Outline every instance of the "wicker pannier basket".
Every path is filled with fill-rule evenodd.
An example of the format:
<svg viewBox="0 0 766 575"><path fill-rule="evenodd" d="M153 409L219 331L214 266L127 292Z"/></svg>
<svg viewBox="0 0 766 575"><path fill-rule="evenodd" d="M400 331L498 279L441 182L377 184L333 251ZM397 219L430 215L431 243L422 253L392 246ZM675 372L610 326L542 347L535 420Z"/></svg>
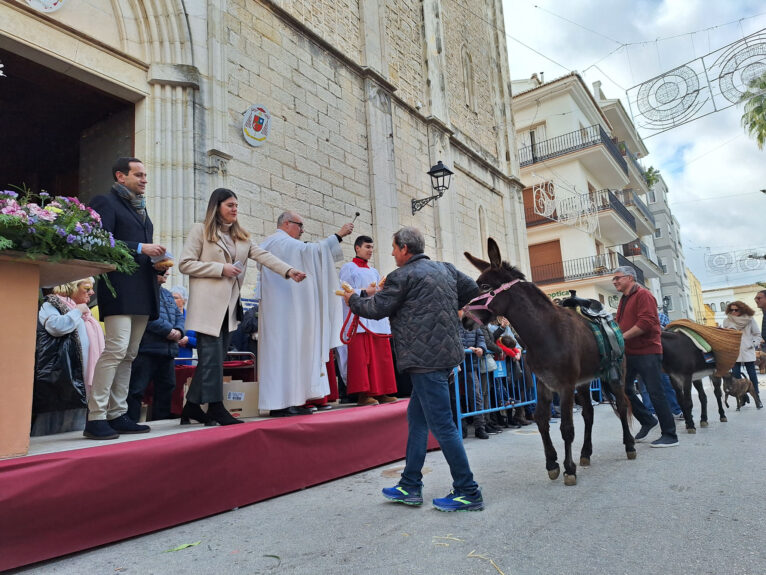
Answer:
<svg viewBox="0 0 766 575"><path fill-rule="evenodd" d="M679 319L668 324L665 329L670 331L675 326L685 328L695 332L703 338L711 347L716 360L716 369L714 373L715 376L721 377L727 374L736 362L739 355L742 332L732 329L702 325L687 319Z"/></svg>

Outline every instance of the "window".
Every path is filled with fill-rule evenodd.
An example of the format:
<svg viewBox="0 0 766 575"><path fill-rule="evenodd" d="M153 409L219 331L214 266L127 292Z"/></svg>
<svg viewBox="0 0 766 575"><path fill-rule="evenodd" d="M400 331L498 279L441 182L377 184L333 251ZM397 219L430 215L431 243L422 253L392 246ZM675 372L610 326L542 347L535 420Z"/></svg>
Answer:
<svg viewBox="0 0 766 575"><path fill-rule="evenodd" d="M462 49L462 58L463 78L464 88L465 106L471 110L476 110L473 67L472 58L465 45Z"/></svg>
<svg viewBox="0 0 766 575"><path fill-rule="evenodd" d="M654 189L650 189L648 195L648 199L650 204L656 203L656 195Z"/></svg>
<svg viewBox="0 0 766 575"><path fill-rule="evenodd" d="M708 304L710 307L711 311L715 312L717 311L716 306L715 302Z"/></svg>
<svg viewBox="0 0 766 575"><path fill-rule="evenodd" d="M667 310L669 311L673 310L673 297L671 296L666 296L667 298Z"/></svg>
<svg viewBox="0 0 766 575"><path fill-rule="evenodd" d="M662 232L661 228L656 228L654 232L654 237L657 238L662 238Z"/></svg>
<svg viewBox="0 0 766 575"><path fill-rule="evenodd" d="M722 312L725 311L726 305L726 303L722 301L721 303L720 301L720 308Z"/></svg>

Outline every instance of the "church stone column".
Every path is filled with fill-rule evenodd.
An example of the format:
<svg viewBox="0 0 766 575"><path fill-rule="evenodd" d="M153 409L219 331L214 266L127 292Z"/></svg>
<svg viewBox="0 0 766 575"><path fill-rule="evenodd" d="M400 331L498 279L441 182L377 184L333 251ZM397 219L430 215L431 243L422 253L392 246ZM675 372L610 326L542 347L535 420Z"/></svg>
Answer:
<svg viewBox="0 0 766 575"><path fill-rule="evenodd" d="M372 213L373 238L378 247L378 254L384 254L394 232L400 227L398 210L396 176L394 155L392 96L396 88L387 81L388 62L385 38L385 4L380 0L360 0L360 33L362 40L362 65L363 69L368 148L368 164ZM377 267L384 276L394 268L390 258L377 255L376 259Z"/></svg>

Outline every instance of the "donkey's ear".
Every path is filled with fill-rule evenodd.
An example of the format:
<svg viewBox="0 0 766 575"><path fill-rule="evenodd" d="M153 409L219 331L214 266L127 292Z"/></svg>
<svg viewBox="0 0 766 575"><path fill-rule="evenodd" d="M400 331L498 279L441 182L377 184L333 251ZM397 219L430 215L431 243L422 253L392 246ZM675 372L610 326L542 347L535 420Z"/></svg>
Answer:
<svg viewBox="0 0 766 575"><path fill-rule="evenodd" d="M489 237L488 240L488 253L490 260L491 265L497 268L501 267L502 259L499 247L493 238Z"/></svg>
<svg viewBox="0 0 766 575"><path fill-rule="evenodd" d="M490 263L480 259L473 256L468 252L464 252L465 257L480 271L483 272L490 267Z"/></svg>

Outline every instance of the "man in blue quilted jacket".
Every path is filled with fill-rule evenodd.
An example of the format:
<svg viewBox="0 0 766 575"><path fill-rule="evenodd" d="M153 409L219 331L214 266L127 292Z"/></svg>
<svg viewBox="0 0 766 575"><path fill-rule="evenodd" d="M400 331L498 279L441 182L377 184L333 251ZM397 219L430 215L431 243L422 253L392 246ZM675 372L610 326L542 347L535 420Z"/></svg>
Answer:
<svg viewBox="0 0 766 575"><path fill-rule="evenodd" d="M364 296L352 292L344 296L352 312L362 317L374 319L389 317L391 326L398 370L410 374L412 381L412 393L408 408L408 436L405 468L397 485L383 490L383 495L389 500L410 505L422 505L422 469L426 455L429 430L434 434L449 465L453 481L453 489L446 497L433 499L433 505L440 511L470 511L483 509L482 494L473 477L459 431L452 419L448 381L449 373L463 360L464 352L458 333L459 320L456 312L479 293L477 283L448 263L432 261L424 253L425 240L421 232L414 227L404 227L394 234L392 247L397 269L386 277L383 287Z"/></svg>

